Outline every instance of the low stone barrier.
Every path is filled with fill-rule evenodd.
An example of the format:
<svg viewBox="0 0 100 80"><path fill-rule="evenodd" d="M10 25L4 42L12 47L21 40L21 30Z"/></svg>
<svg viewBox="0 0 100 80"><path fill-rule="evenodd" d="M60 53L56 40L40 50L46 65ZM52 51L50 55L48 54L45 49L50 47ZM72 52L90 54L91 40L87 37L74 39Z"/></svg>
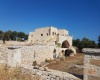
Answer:
<svg viewBox="0 0 100 80"><path fill-rule="evenodd" d="M85 47L82 51L84 52L84 80L100 80L100 49L86 48Z"/></svg>

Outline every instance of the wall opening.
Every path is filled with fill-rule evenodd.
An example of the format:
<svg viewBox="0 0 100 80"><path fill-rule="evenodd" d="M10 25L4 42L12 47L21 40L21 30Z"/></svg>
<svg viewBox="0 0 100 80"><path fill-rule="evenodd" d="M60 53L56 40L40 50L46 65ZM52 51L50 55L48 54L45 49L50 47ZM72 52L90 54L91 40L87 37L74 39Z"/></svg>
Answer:
<svg viewBox="0 0 100 80"><path fill-rule="evenodd" d="M62 42L62 48L69 48L70 46L69 42L66 40Z"/></svg>
<svg viewBox="0 0 100 80"><path fill-rule="evenodd" d="M71 53L73 53L73 51L69 49L66 49L65 52L65 56L70 56Z"/></svg>
<svg viewBox="0 0 100 80"><path fill-rule="evenodd" d="M50 28L49 30L49 36L50 34Z"/></svg>
<svg viewBox="0 0 100 80"><path fill-rule="evenodd" d="M43 34L40 35L43 36Z"/></svg>
<svg viewBox="0 0 100 80"><path fill-rule="evenodd" d="M56 58L56 49L54 49L53 54L53 58Z"/></svg>

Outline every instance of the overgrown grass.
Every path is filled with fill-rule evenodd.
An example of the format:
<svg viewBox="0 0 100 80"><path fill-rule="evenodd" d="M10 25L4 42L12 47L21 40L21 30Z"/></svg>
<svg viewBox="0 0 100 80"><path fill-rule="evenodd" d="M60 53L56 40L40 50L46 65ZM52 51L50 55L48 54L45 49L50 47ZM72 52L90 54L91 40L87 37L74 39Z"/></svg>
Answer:
<svg viewBox="0 0 100 80"><path fill-rule="evenodd" d="M9 69L6 65L2 65L1 67L0 65L0 80L39 80L40 77L38 76L33 78L32 75L32 74L25 73L23 74L19 68Z"/></svg>

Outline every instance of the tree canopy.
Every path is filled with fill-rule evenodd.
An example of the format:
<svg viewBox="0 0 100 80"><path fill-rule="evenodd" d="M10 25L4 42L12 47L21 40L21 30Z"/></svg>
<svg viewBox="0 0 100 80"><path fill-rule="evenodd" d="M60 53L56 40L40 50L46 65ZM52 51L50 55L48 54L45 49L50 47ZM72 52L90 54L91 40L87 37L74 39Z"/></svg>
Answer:
<svg viewBox="0 0 100 80"><path fill-rule="evenodd" d="M27 40L28 38L28 34L26 34L23 32L12 31L10 30L3 32L1 29L0 32L0 40L4 39L7 40L23 40L21 39Z"/></svg>
<svg viewBox="0 0 100 80"><path fill-rule="evenodd" d="M100 49L100 34L98 37L98 46Z"/></svg>
<svg viewBox="0 0 100 80"><path fill-rule="evenodd" d="M80 39L73 40L73 46L79 47L77 48L80 50L82 50L84 48L96 48L97 47L97 43L96 45L95 41L89 40L89 39L84 37L81 41Z"/></svg>

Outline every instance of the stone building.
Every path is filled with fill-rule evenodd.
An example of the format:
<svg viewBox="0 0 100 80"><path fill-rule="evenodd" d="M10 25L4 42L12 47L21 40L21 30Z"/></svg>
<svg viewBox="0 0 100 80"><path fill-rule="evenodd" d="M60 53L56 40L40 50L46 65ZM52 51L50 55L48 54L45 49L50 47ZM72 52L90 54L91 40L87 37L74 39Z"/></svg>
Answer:
<svg viewBox="0 0 100 80"><path fill-rule="evenodd" d="M68 31L64 29L58 29L54 27L50 26L51 27L47 27L35 29L35 31L29 33L28 40L29 43L34 44L50 45L56 45L58 43L64 48L68 48L72 46L72 36L70 36L68 35Z"/></svg>

